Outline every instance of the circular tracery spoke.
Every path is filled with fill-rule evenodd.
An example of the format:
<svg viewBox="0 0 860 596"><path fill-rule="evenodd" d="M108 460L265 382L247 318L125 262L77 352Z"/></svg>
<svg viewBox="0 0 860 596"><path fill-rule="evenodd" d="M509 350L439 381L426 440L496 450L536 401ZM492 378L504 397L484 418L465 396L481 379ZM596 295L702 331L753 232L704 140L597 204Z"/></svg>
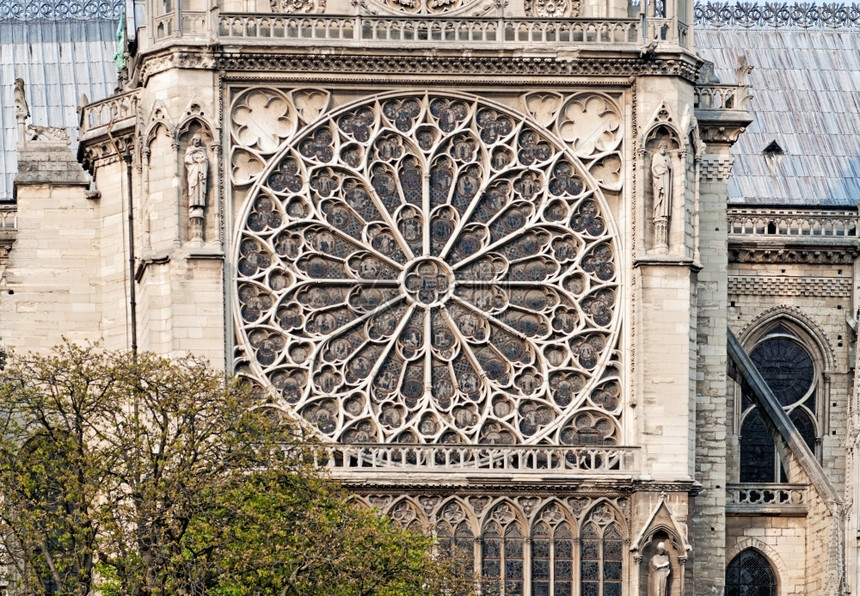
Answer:
<svg viewBox="0 0 860 596"><path fill-rule="evenodd" d="M258 371L290 406L326 435L341 441L497 442L580 441L599 432L602 442L617 441L618 387L601 373L609 360L618 325L616 243L599 192L589 187L582 165L551 138L516 114L473 98L397 96L344 110L306 132L274 160L249 202L237 254L237 319Z"/></svg>

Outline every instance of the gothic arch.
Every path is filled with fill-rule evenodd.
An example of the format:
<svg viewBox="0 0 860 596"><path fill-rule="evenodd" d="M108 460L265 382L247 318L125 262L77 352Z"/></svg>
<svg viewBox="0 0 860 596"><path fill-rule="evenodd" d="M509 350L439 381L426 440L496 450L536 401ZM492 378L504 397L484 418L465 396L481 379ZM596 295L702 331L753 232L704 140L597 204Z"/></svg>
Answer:
<svg viewBox="0 0 860 596"><path fill-rule="evenodd" d="M799 308L791 305L780 304L763 311L751 319L737 336L746 349L761 338L781 321L787 321L795 331L800 332L801 337L816 346L816 350L823 359L821 363L822 372L833 370L835 366L835 351L827 335L819 325Z"/></svg>
<svg viewBox="0 0 860 596"><path fill-rule="evenodd" d="M607 510L612 515L613 519L620 527L625 540L629 540L630 535L630 531L626 524L624 515L616 505L609 499L602 498L596 500L588 509L584 511L580 519L580 527L595 515L599 518L604 518Z"/></svg>
<svg viewBox="0 0 860 596"><path fill-rule="evenodd" d="M751 550L756 552L765 558L770 565L776 577L777 589L777 594L783 594L782 586L790 575L787 567L777 551L769 545L755 538L750 537L746 537L730 547L726 551L726 567L739 555L744 551Z"/></svg>
<svg viewBox="0 0 860 596"><path fill-rule="evenodd" d="M829 431L828 411L829 387L825 377L826 373L834 367L835 358L832 346L821 328L799 308L787 305L778 305L760 313L743 329L741 339L746 352L754 358L757 350L762 358L770 358L772 362L778 362L778 358L799 358L791 375L792 390L774 390L775 396L801 434L813 453L821 454L816 442ZM740 386L735 386L735 431L743 437L744 428L761 438L761 449L768 441L762 431L763 421L759 420L760 412L743 399ZM741 448L741 470L744 465L744 445L742 437ZM808 371L805 376L800 373L804 370ZM787 398L791 394L796 397Z"/></svg>
<svg viewBox="0 0 860 596"><path fill-rule="evenodd" d="M430 529L429 522L422 509L411 497L404 496L391 503L385 513L395 524L404 529L408 529L426 535Z"/></svg>
<svg viewBox="0 0 860 596"><path fill-rule="evenodd" d="M435 517L437 521L444 520L448 523L454 525L461 523L465 521L474 537L480 534L480 526L479 521L472 508L461 498L456 496L452 496L440 502L435 512Z"/></svg>

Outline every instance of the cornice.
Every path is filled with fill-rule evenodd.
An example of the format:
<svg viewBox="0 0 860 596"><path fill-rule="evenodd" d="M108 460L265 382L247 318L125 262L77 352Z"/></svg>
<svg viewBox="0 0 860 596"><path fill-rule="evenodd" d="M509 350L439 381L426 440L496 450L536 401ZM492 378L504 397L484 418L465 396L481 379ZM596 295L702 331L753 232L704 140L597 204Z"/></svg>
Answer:
<svg viewBox="0 0 860 596"><path fill-rule="evenodd" d="M390 477L381 478L376 474L365 474L363 479L360 475L350 476L332 475L339 483L350 490L360 493L387 492L391 491L430 494L453 494L464 495L493 493L522 495L551 493L557 495L568 495L621 496L644 492L697 494L700 487L693 481L675 481L653 480L641 477L627 477L623 478L603 477L552 479L542 478L493 480L488 477L484 482L473 477L467 481L448 479L435 482L415 482L414 477L394 479Z"/></svg>
<svg viewBox="0 0 860 596"><path fill-rule="evenodd" d="M431 55L387 52L383 53L296 53L294 49L255 51L225 51L219 46L175 47L160 50L140 57L140 79L145 86L150 77L174 68L216 70L226 73L251 72L257 76L267 72L283 76L289 73L292 79L318 81L337 76L337 80L348 82L380 81L382 72L386 82L401 78L414 81L415 75L452 80L467 78L472 83L498 84L494 77L505 77L506 83L512 75L530 80L540 77L550 77L546 84L552 84L555 80L579 77L606 77L626 86L630 84L630 78L640 76L678 76L692 82L696 77L697 63L682 54L658 56L644 59L637 54L608 56L595 52L582 52L573 58L569 56L528 56L507 54L485 55Z"/></svg>

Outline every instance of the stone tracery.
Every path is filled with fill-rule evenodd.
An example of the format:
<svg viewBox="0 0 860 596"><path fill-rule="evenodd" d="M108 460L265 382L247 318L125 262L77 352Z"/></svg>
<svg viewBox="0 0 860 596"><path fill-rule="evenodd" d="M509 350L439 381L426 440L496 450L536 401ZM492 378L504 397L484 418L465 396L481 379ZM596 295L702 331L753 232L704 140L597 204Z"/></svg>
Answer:
<svg viewBox="0 0 860 596"><path fill-rule="evenodd" d="M620 400L617 366L603 371L613 358L618 326L617 244L601 195L593 189L583 163L563 149L562 144L511 111L469 96L386 96L319 119L272 159L247 203L237 257L238 319L258 376L276 390L284 401L329 437L344 442L401 442L619 444ZM601 96L600 116L613 136L611 108Z"/></svg>

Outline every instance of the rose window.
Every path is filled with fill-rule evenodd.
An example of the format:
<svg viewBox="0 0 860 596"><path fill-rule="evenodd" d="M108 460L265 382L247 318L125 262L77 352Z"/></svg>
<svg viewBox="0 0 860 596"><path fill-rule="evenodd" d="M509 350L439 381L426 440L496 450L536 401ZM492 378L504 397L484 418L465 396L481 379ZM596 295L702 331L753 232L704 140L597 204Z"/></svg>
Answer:
<svg viewBox="0 0 860 596"><path fill-rule="evenodd" d="M616 239L604 202L579 160L548 132L506 108L470 96L388 96L336 112L303 131L276 155L245 206L236 256L237 321L250 364L248 374L274 389L283 403L332 439L344 442L618 444L621 400L616 351L619 280Z"/></svg>

